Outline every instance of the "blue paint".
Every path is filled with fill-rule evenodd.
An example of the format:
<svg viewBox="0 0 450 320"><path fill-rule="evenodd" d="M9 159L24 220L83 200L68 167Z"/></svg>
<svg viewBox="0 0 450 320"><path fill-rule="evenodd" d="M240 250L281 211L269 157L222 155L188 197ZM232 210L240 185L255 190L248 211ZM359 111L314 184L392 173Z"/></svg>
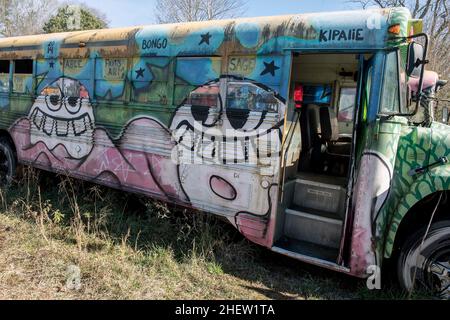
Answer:
<svg viewBox="0 0 450 320"><path fill-rule="evenodd" d="M256 61L255 67L254 71L250 74L245 77L256 81L269 87L276 92L280 92L280 87L283 81L282 77L283 71L283 56L257 56ZM278 69L274 70L274 76L270 73L262 74L266 69L265 63L269 64L273 63Z"/></svg>
<svg viewBox="0 0 450 320"><path fill-rule="evenodd" d="M247 23L239 23L235 28L236 37L244 47L248 48L252 48L257 46L259 43L261 32L260 33L260 28L257 24Z"/></svg>
<svg viewBox="0 0 450 320"><path fill-rule="evenodd" d="M177 77L181 78L191 84L196 86L202 85L212 80L219 78L221 74L219 74L213 70L213 61L209 58L177 58L176 73Z"/></svg>
<svg viewBox="0 0 450 320"><path fill-rule="evenodd" d="M125 89L125 82L123 81L112 81L100 80L96 80L95 85L95 96L98 98L112 99L116 99L120 100L123 97Z"/></svg>
<svg viewBox="0 0 450 320"><path fill-rule="evenodd" d="M5 111L9 106L10 105L9 92L9 87L7 91L2 91L4 90L3 88L1 93L0 91L0 107L1 111Z"/></svg>
<svg viewBox="0 0 450 320"><path fill-rule="evenodd" d="M83 68L81 69L79 73L69 73L68 71L64 71L64 76L66 77L75 78L79 80L87 80L91 79L93 72L93 68L94 64L93 60L89 59L84 59L85 64Z"/></svg>
<svg viewBox="0 0 450 320"><path fill-rule="evenodd" d="M25 93L30 94L30 95L33 94L33 77L32 75L28 77L25 81Z"/></svg>
<svg viewBox="0 0 450 320"><path fill-rule="evenodd" d="M58 58L60 54L60 49L62 38L65 36L61 36L58 38L54 38L50 40L43 42L42 47L43 52L44 54L44 58L47 59L54 58Z"/></svg>
<svg viewBox="0 0 450 320"><path fill-rule="evenodd" d="M145 27L138 32L135 37L136 44L139 49L140 55L145 57L158 56L168 57L169 56L185 55L200 54L211 55L217 51L222 44L225 37L223 27L210 27L198 30L188 33L185 37L177 39L171 39L169 29L165 26L148 26L150 27ZM208 42L202 42L202 36L207 34L210 36Z"/></svg>
<svg viewBox="0 0 450 320"><path fill-rule="evenodd" d="M38 80L36 92L39 93L46 87L53 82L59 78L63 76L62 66L60 60L56 59L47 59L43 60L38 60L36 64L36 72Z"/></svg>

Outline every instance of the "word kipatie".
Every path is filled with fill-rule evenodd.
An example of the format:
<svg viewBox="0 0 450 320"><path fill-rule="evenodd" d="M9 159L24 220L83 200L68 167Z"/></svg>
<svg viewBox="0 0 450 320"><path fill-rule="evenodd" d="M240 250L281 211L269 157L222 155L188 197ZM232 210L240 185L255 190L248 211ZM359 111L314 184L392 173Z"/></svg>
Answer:
<svg viewBox="0 0 450 320"><path fill-rule="evenodd" d="M339 29L331 29L329 30L320 30L319 41L319 42L338 41L362 41L365 39L362 35L363 29L337 30Z"/></svg>

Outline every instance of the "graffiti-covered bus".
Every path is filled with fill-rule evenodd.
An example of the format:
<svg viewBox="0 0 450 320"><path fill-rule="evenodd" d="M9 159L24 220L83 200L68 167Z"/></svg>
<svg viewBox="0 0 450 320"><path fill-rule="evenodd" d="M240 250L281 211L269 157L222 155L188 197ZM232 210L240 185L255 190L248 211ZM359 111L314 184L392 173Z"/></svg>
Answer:
<svg viewBox="0 0 450 320"><path fill-rule="evenodd" d="M450 127L441 123L413 120L422 101L428 37L422 31L422 21L413 19L406 8L321 13L161 25L5 38L0 40L0 150L2 183L8 185L19 163L135 193L225 218L250 241L291 258L366 279L395 258L400 283L408 290L421 285L448 298L450 267L450 167L448 160L450 145Z"/></svg>

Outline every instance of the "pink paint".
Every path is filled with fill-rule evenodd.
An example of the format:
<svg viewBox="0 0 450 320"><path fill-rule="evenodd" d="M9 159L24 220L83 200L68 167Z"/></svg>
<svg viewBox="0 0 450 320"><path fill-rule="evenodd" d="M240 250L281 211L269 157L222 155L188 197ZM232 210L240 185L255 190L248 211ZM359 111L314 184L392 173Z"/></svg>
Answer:
<svg viewBox="0 0 450 320"><path fill-rule="evenodd" d="M224 179L218 176L212 176L210 180L210 186L212 191L217 195L222 198L226 200L232 201L236 199L237 195L236 189L227 181Z"/></svg>
<svg viewBox="0 0 450 320"><path fill-rule="evenodd" d="M437 81L439 80L439 76L436 72L430 71L424 71L423 89L427 89L436 85ZM420 79L418 78L411 78L408 82L409 87L412 92L417 93L419 85Z"/></svg>
<svg viewBox="0 0 450 320"><path fill-rule="evenodd" d="M101 129L94 130L94 141L102 143L96 143L91 152L86 158L81 160L71 158L63 145L59 145L50 151L42 141L32 146L30 140L30 122L27 118L16 123L11 130L11 134L17 146L23 146L17 150L19 160L49 169L70 173L90 179L95 179L96 182L126 189L138 190L148 194L157 195L162 198L187 202L188 200L179 183L177 166L170 158L165 156L127 149L127 143L121 143L120 148L116 147L105 131ZM170 134L161 127L156 121L149 119L139 120L139 125L149 128L161 129L162 134L167 134L167 141L171 141ZM127 132L126 131L120 141L128 141ZM143 146L132 145L137 149L144 149Z"/></svg>
<svg viewBox="0 0 450 320"><path fill-rule="evenodd" d="M275 224L277 212L277 202L272 200L272 207L268 209L271 210L270 211L267 217L260 217L247 214L243 213L238 215L235 220L236 226L241 233L250 241L270 249L273 245L274 236L275 230ZM270 194L271 199L277 199L279 190L277 187L272 187Z"/></svg>

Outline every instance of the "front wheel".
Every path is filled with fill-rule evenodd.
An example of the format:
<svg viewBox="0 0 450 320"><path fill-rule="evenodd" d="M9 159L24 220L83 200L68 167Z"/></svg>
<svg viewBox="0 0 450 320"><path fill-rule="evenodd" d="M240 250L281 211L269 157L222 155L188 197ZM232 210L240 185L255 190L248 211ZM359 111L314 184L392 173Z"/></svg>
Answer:
<svg viewBox="0 0 450 320"><path fill-rule="evenodd" d="M407 240L402 248L398 261L398 276L401 286L406 290L410 292L415 289L424 289L443 299L450 299L450 221L442 221L433 224L422 245L422 242L426 231L426 227L413 235Z"/></svg>
<svg viewBox="0 0 450 320"><path fill-rule="evenodd" d="M0 140L0 186L2 187L9 186L13 179L15 174L16 168L16 160L14 152L10 143L8 140L2 137Z"/></svg>

